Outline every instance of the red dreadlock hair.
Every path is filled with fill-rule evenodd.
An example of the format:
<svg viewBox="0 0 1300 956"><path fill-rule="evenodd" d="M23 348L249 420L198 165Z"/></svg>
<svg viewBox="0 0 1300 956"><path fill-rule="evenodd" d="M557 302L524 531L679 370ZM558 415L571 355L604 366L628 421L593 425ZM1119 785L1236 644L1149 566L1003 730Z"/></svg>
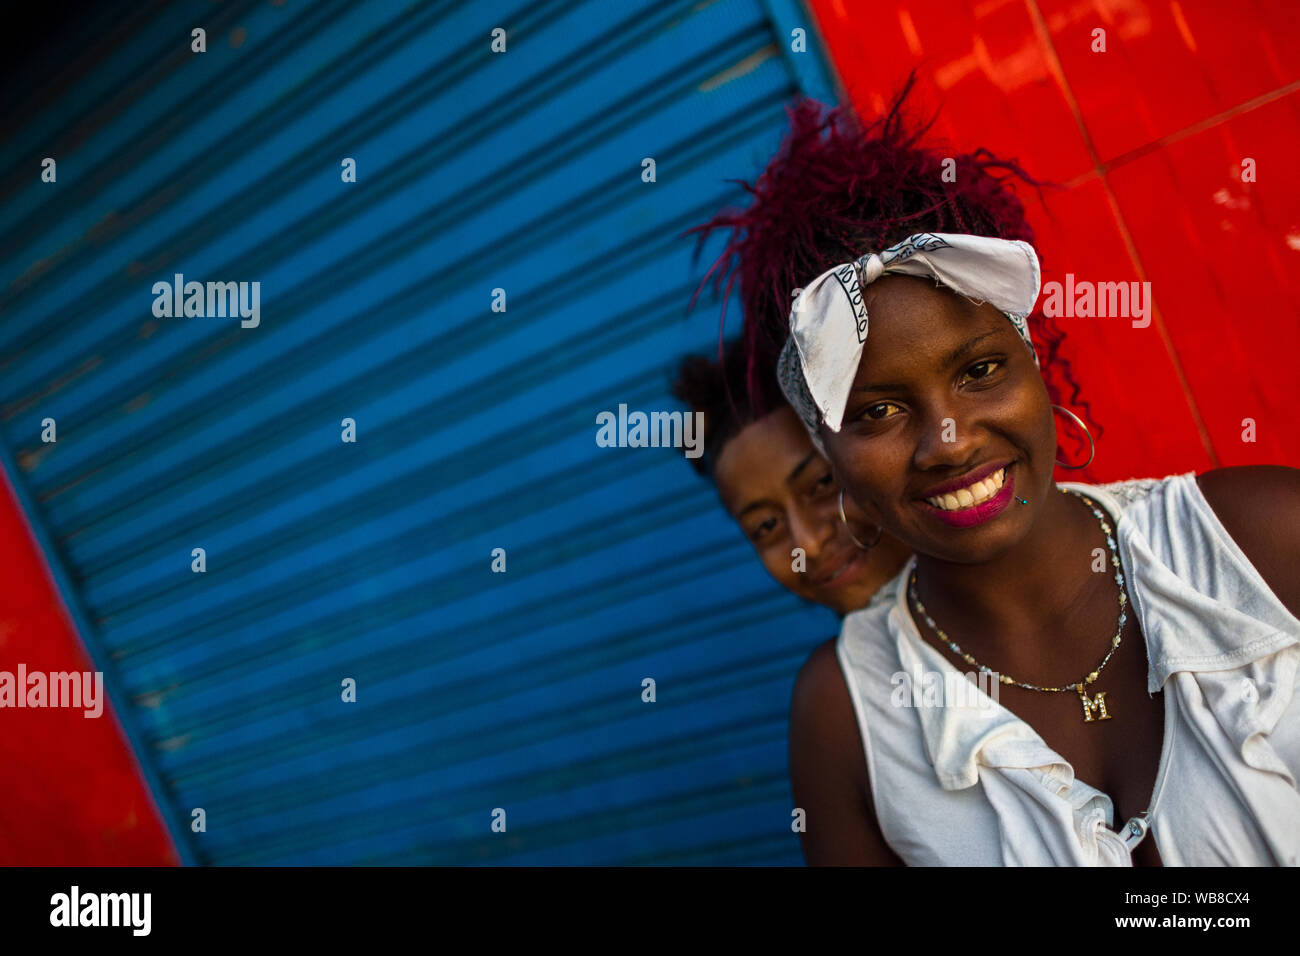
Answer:
<svg viewBox="0 0 1300 956"><path fill-rule="evenodd" d="M1014 162L999 159L984 148L947 158L937 149L916 145L935 119L909 131L901 107L916 78L913 72L883 117L865 126L849 107L837 106L824 113L818 101L804 98L787 107L790 128L780 148L753 185L733 179L755 198L747 209L726 208L707 222L682 234L698 233L694 262L708 236L717 229L731 229L730 241L697 288L691 307L713 273L715 296L727 277L719 334L720 359L727 302L738 278L744 319L741 339L747 355L746 404L756 417L770 412L759 376L775 377L775 359L786 339L792 292L833 266L890 246L917 232L963 233L1033 242L1033 233L1013 186L1016 178L1040 190L1044 184L1030 177ZM1065 333L1038 309L1028 317L1047 391L1055 403L1080 407L1091 421L1067 360L1058 355Z"/></svg>

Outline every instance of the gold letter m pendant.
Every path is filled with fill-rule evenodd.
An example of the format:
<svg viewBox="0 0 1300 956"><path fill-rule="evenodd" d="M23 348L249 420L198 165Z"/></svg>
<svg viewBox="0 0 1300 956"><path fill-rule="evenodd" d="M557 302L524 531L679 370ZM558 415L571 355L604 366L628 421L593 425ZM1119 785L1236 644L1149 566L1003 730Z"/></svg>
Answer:
<svg viewBox="0 0 1300 956"><path fill-rule="evenodd" d="M1084 713L1084 722L1094 722L1093 711L1097 711L1099 715L1096 719L1101 720L1110 719L1105 702L1106 692L1100 692L1096 694L1094 699L1090 700L1083 688L1083 684L1081 682L1077 687Z"/></svg>

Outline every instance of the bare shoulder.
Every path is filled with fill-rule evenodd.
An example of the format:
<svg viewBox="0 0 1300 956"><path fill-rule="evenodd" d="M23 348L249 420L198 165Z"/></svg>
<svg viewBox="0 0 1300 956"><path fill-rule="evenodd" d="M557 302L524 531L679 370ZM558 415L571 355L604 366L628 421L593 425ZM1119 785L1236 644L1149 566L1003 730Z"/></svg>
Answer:
<svg viewBox="0 0 1300 956"><path fill-rule="evenodd" d="M1300 617L1300 522L1300 469L1283 466L1257 465L1218 468L1197 476L1198 487L1221 523L1280 600L1292 613Z"/></svg>
<svg viewBox="0 0 1300 956"><path fill-rule="evenodd" d="M802 836L804 855L809 865L902 865L902 861L890 849L880 831L872 803L865 752L849 690L836 651L836 637L817 645L800 669L793 689L790 724L790 772L795 805L805 811L805 830Z"/></svg>
<svg viewBox="0 0 1300 956"><path fill-rule="evenodd" d="M792 744L796 725L809 746L820 748L833 747L836 753L843 755L854 754L858 759L844 762L850 770L858 798L871 798L864 750L848 686L836 652L838 638L834 637L819 644L810 654L796 677L791 708Z"/></svg>
<svg viewBox="0 0 1300 956"><path fill-rule="evenodd" d="M793 696L793 706L796 711L802 711L804 716L825 722L828 709L820 704L835 702L842 718L846 714L852 717L852 705L846 681L838 659L837 648L838 637L833 637L816 646L800 669L796 678Z"/></svg>

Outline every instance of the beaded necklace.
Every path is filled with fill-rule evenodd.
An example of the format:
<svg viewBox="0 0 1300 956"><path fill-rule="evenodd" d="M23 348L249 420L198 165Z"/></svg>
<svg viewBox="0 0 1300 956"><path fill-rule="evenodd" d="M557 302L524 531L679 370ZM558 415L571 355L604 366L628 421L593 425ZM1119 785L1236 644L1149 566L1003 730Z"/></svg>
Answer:
<svg viewBox="0 0 1300 956"><path fill-rule="evenodd" d="M1078 491L1057 487L1059 491L1076 495L1086 504L1097 518L1104 533L1115 571L1114 577L1119 589L1118 597L1119 611L1117 630L1111 641L1111 645L1101 663L1082 680L1060 687L1045 687L1019 681L979 663L968 653L963 651L936 623L926 611L917 593L917 578L915 565L912 570L909 582L909 595L927 624L947 645L956 654L968 663L977 666L981 672L997 677L1001 683L1041 692L1066 692L1077 689L1082 706L1084 722L1109 719L1112 715L1107 711L1106 692L1098 692L1092 699L1086 694L1085 685L1095 683L1102 671L1121 642L1121 636L1127 617L1128 601L1123 573L1111 527L1105 516L1092 500Z"/></svg>

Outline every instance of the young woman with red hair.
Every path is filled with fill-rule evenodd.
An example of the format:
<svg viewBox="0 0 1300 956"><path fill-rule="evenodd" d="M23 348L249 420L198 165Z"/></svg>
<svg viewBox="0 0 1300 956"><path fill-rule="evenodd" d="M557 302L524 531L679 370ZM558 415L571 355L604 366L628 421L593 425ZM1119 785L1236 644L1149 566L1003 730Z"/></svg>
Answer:
<svg viewBox="0 0 1300 956"><path fill-rule="evenodd" d="M1250 466L1097 485L1054 481L1059 458L1056 411L1087 431L1090 462L1100 433L1060 403L1078 404L1070 367L1057 355L1063 336L1035 308L1041 275L1032 235L1008 178L1024 176L986 153L947 158L904 131L898 97L885 120L863 127L850 113L805 102L792 110L790 136L753 187L749 209L724 212L699 230L733 229L716 282L736 264L748 345L756 356L780 350L777 374L811 441L825 452L859 538L877 528L914 552L901 571L844 622L839 637L816 648L798 676L792 704L790 758L795 805L806 810L805 855L810 863L950 865L1300 865L1300 701L1295 693L1300 659L1300 470ZM975 707L913 692L921 684L964 674L993 677L993 695L977 690ZM771 362L755 362L754 376L771 374Z"/></svg>

